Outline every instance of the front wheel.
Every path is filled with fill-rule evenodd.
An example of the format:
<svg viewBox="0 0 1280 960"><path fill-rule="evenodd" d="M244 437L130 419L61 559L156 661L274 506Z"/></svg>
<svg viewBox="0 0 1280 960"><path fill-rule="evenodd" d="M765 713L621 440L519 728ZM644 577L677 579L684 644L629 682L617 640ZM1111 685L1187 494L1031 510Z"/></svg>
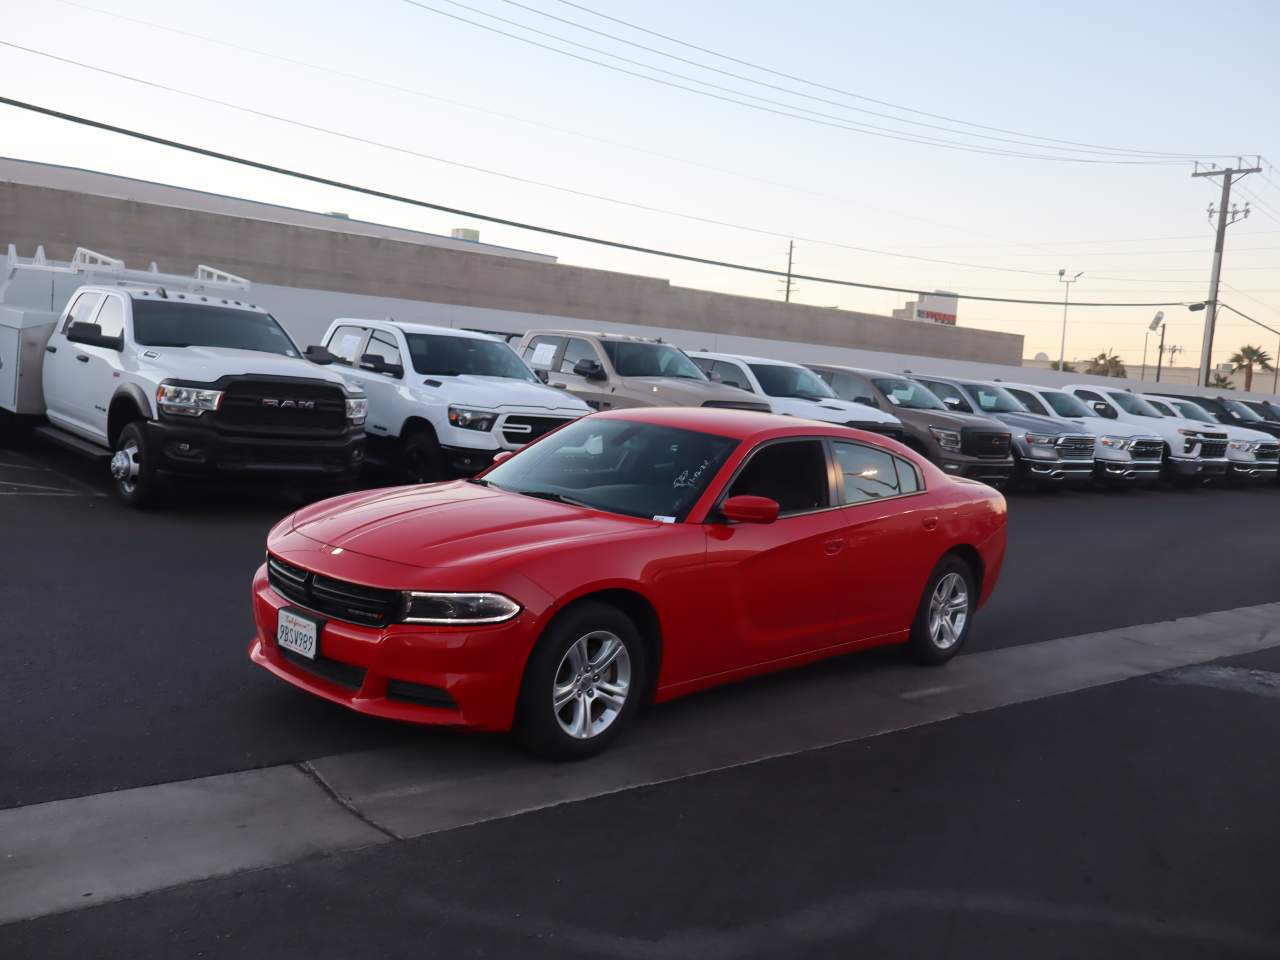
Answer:
<svg viewBox="0 0 1280 960"><path fill-rule="evenodd" d="M516 733L533 752L547 759L564 760L583 759L603 751L622 731L634 713L644 687L646 663L640 635L632 621L617 609L603 603L583 602L560 616L542 637L529 660L522 685Z"/></svg>
<svg viewBox="0 0 1280 960"><path fill-rule="evenodd" d="M410 484L435 482L446 479L444 454L434 433L424 429L407 436L401 446L400 466L402 480Z"/></svg>
<svg viewBox="0 0 1280 960"><path fill-rule="evenodd" d="M110 465L110 469L116 495L127 505L139 510L155 504L160 497L159 481L156 476L150 446L141 423L132 421L122 429L115 443Z"/></svg>
<svg viewBox="0 0 1280 960"><path fill-rule="evenodd" d="M952 555L944 558L935 569L927 582L911 631L908 646L913 657L919 662L933 665L947 662L960 650L968 636L976 607L977 597L974 575L968 564L958 556Z"/></svg>

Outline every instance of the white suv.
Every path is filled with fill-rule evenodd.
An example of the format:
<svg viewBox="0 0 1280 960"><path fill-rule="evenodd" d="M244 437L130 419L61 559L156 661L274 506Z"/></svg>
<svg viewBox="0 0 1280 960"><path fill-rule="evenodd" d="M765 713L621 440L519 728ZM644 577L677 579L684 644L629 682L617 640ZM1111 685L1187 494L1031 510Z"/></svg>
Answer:
<svg viewBox="0 0 1280 960"><path fill-rule="evenodd" d="M1012 394L1032 413L1070 423L1074 428L1095 438L1094 459L1094 478L1103 483L1121 485L1151 484L1161 479L1164 442L1154 431L1145 427L1103 418L1077 397L1061 389L1036 385L999 381L999 385Z"/></svg>
<svg viewBox="0 0 1280 960"><path fill-rule="evenodd" d="M905 431L898 417L876 407L839 398L825 381L807 367L793 363L749 356L700 351L692 351L687 354L708 378L746 391L766 399L773 413L844 425L888 436L901 442L905 439Z"/></svg>
<svg viewBox="0 0 1280 960"><path fill-rule="evenodd" d="M1091 406L1099 416L1113 422L1126 423L1146 429L1160 436L1165 446L1164 472L1171 481L1183 484L1226 476L1228 467L1227 454L1228 437L1220 426L1213 426L1181 418L1171 418L1164 415L1142 397L1122 388L1102 386L1095 384L1074 384L1063 388Z"/></svg>
<svg viewBox="0 0 1280 960"><path fill-rule="evenodd" d="M367 429L370 457L396 466L407 482L430 482L475 473L488 466L499 451L517 449L565 423L590 412L586 403L564 390L544 385L505 341L491 335L466 330L390 320L338 319L331 324L323 341L331 356L325 359L348 368L350 376L361 384L369 400Z"/></svg>
<svg viewBox="0 0 1280 960"><path fill-rule="evenodd" d="M1183 398L1147 394L1144 398L1161 413L1173 417L1181 417L1198 423L1211 424L1213 429L1225 431L1227 438L1228 477L1253 481L1273 481L1277 476L1277 439L1269 434L1247 428L1221 424L1211 413L1194 402Z"/></svg>

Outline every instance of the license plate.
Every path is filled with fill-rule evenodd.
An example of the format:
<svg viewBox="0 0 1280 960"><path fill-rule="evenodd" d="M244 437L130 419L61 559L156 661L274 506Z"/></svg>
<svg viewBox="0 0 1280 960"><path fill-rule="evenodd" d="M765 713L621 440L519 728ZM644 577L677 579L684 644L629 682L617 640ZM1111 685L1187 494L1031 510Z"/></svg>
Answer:
<svg viewBox="0 0 1280 960"><path fill-rule="evenodd" d="M293 652L310 659L315 659L318 652L318 644L321 622L286 609L278 611L277 635L276 640L279 647Z"/></svg>

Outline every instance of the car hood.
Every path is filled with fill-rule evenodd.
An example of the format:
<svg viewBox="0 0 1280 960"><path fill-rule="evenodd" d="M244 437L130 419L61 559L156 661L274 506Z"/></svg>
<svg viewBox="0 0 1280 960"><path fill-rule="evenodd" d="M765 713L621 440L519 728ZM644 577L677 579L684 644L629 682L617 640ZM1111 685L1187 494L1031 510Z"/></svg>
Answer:
<svg viewBox="0 0 1280 960"><path fill-rule="evenodd" d="M643 396L651 397L650 406L699 406L706 402L736 403L765 412L770 412L769 404L752 393L725 384L684 378L664 377L630 377L622 379L622 385L638 399Z"/></svg>
<svg viewBox="0 0 1280 960"><path fill-rule="evenodd" d="M358 384L334 370L311 363L303 359L257 351L202 346L180 347L148 346L138 345L139 369L158 380L170 379L209 384L226 375L258 375L303 378L341 384L353 393L363 392Z"/></svg>
<svg viewBox="0 0 1280 960"><path fill-rule="evenodd" d="M1068 422L1034 414L1033 413L997 413L991 414L994 418L1011 427L1028 431L1055 434L1061 434L1074 432Z"/></svg>
<svg viewBox="0 0 1280 960"><path fill-rule="evenodd" d="M894 411L902 418L917 424L924 424L930 427L959 431L964 428L1009 431L1005 425L987 416L944 410L893 407Z"/></svg>
<svg viewBox="0 0 1280 960"><path fill-rule="evenodd" d="M581 415L591 411L585 402L564 390L537 383L509 378L471 375L445 376L412 373L409 380L418 384L417 390L433 400L447 399L452 404L470 405L489 410L553 411L574 415ZM437 386L426 385L427 380L441 385Z"/></svg>
<svg viewBox="0 0 1280 960"><path fill-rule="evenodd" d="M1217 424L1213 425L1205 424L1205 428L1220 430L1226 433L1229 440L1245 442L1274 442L1277 438L1271 434L1262 431L1241 427Z"/></svg>
<svg viewBox="0 0 1280 960"><path fill-rule="evenodd" d="M1058 421L1064 428L1097 437L1108 436L1127 438L1142 437L1159 438L1158 431L1133 424L1101 418L1062 418Z"/></svg>
<svg viewBox="0 0 1280 960"><path fill-rule="evenodd" d="M601 536L628 534L663 526L658 522L619 516L544 500L463 481L369 491L319 503L296 512L291 519L293 532L330 547L419 568L491 563L504 558L512 559L574 541L597 542Z"/></svg>
<svg viewBox="0 0 1280 960"><path fill-rule="evenodd" d="M885 424L900 424L898 417L877 408L836 398L820 398L815 400L784 397L769 397L769 401L774 413L802 417L823 422L843 424L851 421L864 423Z"/></svg>

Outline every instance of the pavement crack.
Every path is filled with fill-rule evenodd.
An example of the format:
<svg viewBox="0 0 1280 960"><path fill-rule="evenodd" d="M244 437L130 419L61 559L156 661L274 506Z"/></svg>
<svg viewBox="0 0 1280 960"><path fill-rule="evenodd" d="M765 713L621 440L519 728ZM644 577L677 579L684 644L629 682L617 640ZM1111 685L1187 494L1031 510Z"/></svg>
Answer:
<svg viewBox="0 0 1280 960"><path fill-rule="evenodd" d="M314 782L337 804L353 816L368 826L394 841L401 841L405 838L370 817L334 789L310 761L303 761L295 764L297 769Z"/></svg>

